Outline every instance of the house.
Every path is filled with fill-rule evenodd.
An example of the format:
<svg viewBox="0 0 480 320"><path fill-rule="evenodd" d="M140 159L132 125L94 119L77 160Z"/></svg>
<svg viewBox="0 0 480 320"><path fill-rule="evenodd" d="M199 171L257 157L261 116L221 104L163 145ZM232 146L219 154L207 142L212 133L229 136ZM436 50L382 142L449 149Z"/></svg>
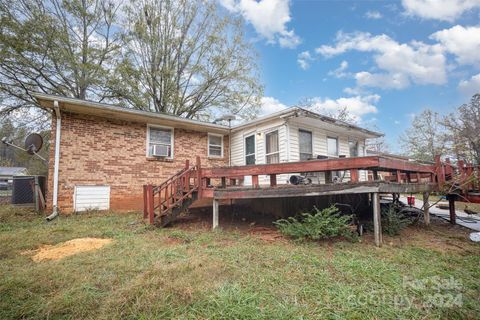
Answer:
<svg viewBox="0 0 480 320"><path fill-rule="evenodd" d="M123 108L111 105L64 97L42 94L35 94L36 99L44 108L53 110L47 201L47 208L58 208L63 214L92 208L118 210L142 210L144 203L142 186L150 183L159 184L183 168L186 160L195 161L196 156L200 157L203 167L209 168L290 162L327 157L331 158L365 156L365 139L379 137L378 133L296 107L268 115L246 123L230 127L223 125L182 118L170 115ZM336 176L349 180L348 173L335 171L331 176L321 173L313 175L318 183L328 182ZM282 175L278 178L279 183L286 183L290 176ZM367 173L360 173L360 180L367 180ZM260 177L260 183L266 183L268 177ZM245 177L245 184L251 184L249 177Z"/></svg>
<svg viewBox="0 0 480 320"><path fill-rule="evenodd" d="M23 176L27 174L27 169L23 167L0 167L0 189L3 188L7 189L11 187L13 181L13 177L16 176Z"/></svg>

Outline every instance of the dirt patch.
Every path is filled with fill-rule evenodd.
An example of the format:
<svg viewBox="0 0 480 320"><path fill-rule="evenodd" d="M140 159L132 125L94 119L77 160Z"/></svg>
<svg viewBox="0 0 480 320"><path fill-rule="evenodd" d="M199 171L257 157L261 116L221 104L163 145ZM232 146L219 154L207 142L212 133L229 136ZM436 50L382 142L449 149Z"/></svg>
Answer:
<svg viewBox="0 0 480 320"><path fill-rule="evenodd" d="M249 229L248 233L261 240L267 242L275 242L279 240L284 240L285 238L277 229L265 227L253 227Z"/></svg>
<svg viewBox="0 0 480 320"><path fill-rule="evenodd" d="M21 252L25 255L35 253L32 257L32 261L39 262L45 260L59 260L65 257L77 254L77 253L90 251L98 249L112 242L112 239L90 238L78 238L61 243L53 246L49 245L43 246L36 250L32 250Z"/></svg>

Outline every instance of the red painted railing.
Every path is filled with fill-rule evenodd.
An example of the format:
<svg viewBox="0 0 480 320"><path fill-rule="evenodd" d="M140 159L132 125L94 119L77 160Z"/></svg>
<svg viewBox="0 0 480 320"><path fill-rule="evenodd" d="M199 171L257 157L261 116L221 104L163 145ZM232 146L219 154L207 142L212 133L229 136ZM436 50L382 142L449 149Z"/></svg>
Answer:
<svg viewBox="0 0 480 320"><path fill-rule="evenodd" d="M155 213L157 213L157 217L161 217L170 214L172 209L181 206L186 199L192 199L195 192L199 192L200 188L201 176L200 177L201 170L199 157L197 157L197 165L190 167L188 159L184 168L174 175L169 178L159 185L148 184L143 186L144 196L144 219L148 218L150 224L155 224Z"/></svg>

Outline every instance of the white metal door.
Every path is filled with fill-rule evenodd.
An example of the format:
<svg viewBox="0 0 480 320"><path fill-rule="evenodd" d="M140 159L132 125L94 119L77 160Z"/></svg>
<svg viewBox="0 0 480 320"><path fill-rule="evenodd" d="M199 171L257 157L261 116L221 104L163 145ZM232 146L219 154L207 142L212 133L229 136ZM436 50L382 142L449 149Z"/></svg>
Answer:
<svg viewBox="0 0 480 320"><path fill-rule="evenodd" d="M110 207L110 186L99 186L86 185L82 186L75 186L74 199L74 209L76 212L88 210L108 210Z"/></svg>

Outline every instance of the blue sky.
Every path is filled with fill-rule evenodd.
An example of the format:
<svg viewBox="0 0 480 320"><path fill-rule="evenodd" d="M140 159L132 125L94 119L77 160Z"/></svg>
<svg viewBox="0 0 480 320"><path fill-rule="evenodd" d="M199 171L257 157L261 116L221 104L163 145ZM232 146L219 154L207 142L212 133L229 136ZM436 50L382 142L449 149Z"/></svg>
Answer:
<svg viewBox="0 0 480 320"><path fill-rule="evenodd" d="M247 36L260 54L261 79L265 87L262 110L266 113L296 104L301 98L313 98L317 112L332 112L342 107L348 108L362 126L375 127L384 133L392 151L399 151L397 145L398 137L408 126L413 115L425 108L430 108L442 114L450 113L455 107L467 102L473 93L480 91L480 0L413 0L391 1L265 0L220 0L226 9L245 18Z"/></svg>

